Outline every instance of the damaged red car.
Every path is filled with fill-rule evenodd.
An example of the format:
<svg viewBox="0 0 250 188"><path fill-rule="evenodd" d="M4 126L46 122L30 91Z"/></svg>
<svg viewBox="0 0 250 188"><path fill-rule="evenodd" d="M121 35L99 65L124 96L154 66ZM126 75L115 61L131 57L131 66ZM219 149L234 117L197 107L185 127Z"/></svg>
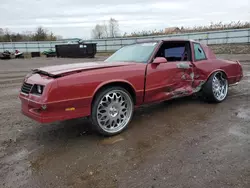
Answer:
<svg viewBox="0 0 250 188"><path fill-rule="evenodd" d="M32 73L26 76L19 95L21 102L23 114L41 123L46 123L84 117L89 117L97 131L102 134L110 136L117 134L126 129L132 118L135 108L142 105L191 95L199 92L206 100L218 103L224 101L228 94L228 87L239 82L243 76L242 65L237 61L233 61L217 59L215 55L209 47L203 44L194 41L186 40L170 40L162 41L144 42L126 46L117 51L103 62L80 63L46 67L33 70Z"/></svg>

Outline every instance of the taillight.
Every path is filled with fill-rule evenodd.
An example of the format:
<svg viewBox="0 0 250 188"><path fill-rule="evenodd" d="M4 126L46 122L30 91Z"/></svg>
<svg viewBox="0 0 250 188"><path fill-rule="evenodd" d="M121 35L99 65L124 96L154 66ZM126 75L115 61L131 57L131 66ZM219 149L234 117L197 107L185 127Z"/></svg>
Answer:
<svg viewBox="0 0 250 188"><path fill-rule="evenodd" d="M239 65L241 73L243 71L241 63L238 61L237 62Z"/></svg>
<svg viewBox="0 0 250 188"><path fill-rule="evenodd" d="M240 79L244 78L243 77L243 69L241 64L238 60L236 61L239 66L237 67L239 67L239 71Z"/></svg>

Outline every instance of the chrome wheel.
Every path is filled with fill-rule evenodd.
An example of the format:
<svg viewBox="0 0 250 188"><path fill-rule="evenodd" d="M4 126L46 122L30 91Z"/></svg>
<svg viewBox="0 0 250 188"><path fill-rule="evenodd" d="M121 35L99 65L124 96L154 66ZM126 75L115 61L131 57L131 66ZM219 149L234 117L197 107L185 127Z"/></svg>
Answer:
<svg viewBox="0 0 250 188"><path fill-rule="evenodd" d="M121 90L114 90L105 94L101 99L98 105L97 110L97 121L100 127L105 131L109 133L115 133L121 131L129 122L132 116L133 110L133 103L130 96L125 92Z"/></svg>
<svg viewBox="0 0 250 188"><path fill-rule="evenodd" d="M228 82L226 78L224 78L224 75L220 72L219 72L215 74L213 78L212 84L212 88L214 96L218 101L221 101L225 99L227 95L228 91Z"/></svg>

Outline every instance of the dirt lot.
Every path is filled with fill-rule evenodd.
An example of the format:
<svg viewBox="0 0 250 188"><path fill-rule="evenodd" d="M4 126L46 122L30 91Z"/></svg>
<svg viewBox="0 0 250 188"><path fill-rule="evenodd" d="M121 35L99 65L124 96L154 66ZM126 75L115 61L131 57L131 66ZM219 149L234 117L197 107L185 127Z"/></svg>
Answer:
<svg viewBox="0 0 250 188"><path fill-rule="evenodd" d="M86 119L82 119L44 125L35 122L20 114L20 102L17 96L23 77L32 68L49 65L76 62L80 59L36 59L0 61L0 182L0 188L43 188L47 187L76 188L116 187L127 188L139 187L146 188L170 187L183 188L194 188L209 187L216 188L227 187L250 188L250 182L250 68L250 55L220 55L222 57L242 60L245 76L243 81L238 86L230 88L229 95L226 101L220 104L207 104L193 97L175 100L138 109L128 130L118 136L106 138L97 135L92 131L90 123ZM104 57L98 57L99 61Z"/></svg>

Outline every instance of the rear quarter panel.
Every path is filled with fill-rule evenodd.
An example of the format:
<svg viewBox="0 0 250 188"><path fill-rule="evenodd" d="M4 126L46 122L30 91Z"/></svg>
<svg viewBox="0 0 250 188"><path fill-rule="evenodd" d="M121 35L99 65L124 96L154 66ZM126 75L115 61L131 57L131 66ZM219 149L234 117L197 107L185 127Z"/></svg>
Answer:
<svg viewBox="0 0 250 188"><path fill-rule="evenodd" d="M200 80L207 80L211 75L212 74L217 71L223 71L226 75L230 84L240 81L240 76L241 78L242 74L240 71L240 65L236 62L224 60L216 59L207 59L209 60L197 61L199 62L194 62L195 66L195 73L197 74L194 76Z"/></svg>
<svg viewBox="0 0 250 188"><path fill-rule="evenodd" d="M206 81L214 72L219 71L223 71L226 75L230 84L233 84L241 80L242 76L242 70L239 63L233 61L218 59L217 60L216 56L211 49L211 48L204 44L201 44L202 47L206 55L207 59L199 61L194 61L194 70L196 81ZM192 56L194 60L194 53L193 44L192 47Z"/></svg>

